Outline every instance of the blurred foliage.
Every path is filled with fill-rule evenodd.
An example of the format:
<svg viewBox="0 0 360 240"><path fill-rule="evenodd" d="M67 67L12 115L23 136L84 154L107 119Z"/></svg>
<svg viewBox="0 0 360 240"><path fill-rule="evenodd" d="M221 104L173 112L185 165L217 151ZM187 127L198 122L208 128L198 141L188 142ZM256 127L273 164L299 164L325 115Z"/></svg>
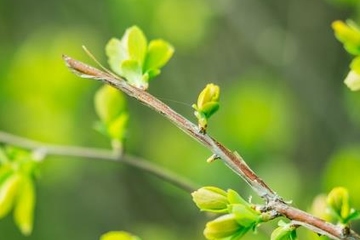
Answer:
<svg viewBox="0 0 360 240"><path fill-rule="evenodd" d="M326 168L324 175L324 183L325 187L329 190L333 187L337 185L342 186L348 189L350 197L354 206L358 209L360 208L360 190L356 182L351 174L346 174L348 173L360 171L360 150L359 146L351 146L342 148L335 152L331 157Z"/></svg>
<svg viewBox="0 0 360 240"><path fill-rule="evenodd" d="M81 48L84 43L102 63L106 64L104 47L109 38L120 36L130 26L136 24L146 32L150 39L163 38L172 43L177 52L149 91L195 122L191 105L205 84L212 82L221 87L220 110L212 117L208 132L233 150L237 150L256 171L280 194L300 207L307 208L318 193L327 192L334 187L343 186L348 189L353 206L359 209L359 189L354 180L360 170L359 135L360 126L359 95L346 90L342 82L351 61L333 35L331 22L350 18L359 23L359 1L344 0L302 1L230 0L171 0L43 1L19 1L0 0L0 129L38 140L59 144L110 147L108 142L91 129L96 118L92 102L98 83L77 78L68 71L60 57L64 53L81 60L87 59ZM144 239L203 239L202 232L205 220L191 201L191 196L138 170L112 163L68 158L52 157L43 163L37 189L37 202L33 234L26 239L94 239L111 230L127 230ZM243 197L252 194L247 185L220 162L206 163L210 153L161 117L134 101L128 100L130 119L125 147L128 152L141 156L186 176L200 184L236 189ZM0 233L8 239L23 239L9 216L0 221ZM268 239L271 230L261 226L255 239ZM300 230L299 239L308 238ZM243 239L254 239L251 234Z"/></svg>

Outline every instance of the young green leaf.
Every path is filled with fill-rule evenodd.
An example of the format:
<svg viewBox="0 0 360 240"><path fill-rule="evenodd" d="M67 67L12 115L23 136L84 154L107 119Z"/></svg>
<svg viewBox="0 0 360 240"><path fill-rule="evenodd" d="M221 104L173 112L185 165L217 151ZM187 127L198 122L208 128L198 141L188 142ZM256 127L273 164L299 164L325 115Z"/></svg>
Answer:
<svg viewBox="0 0 360 240"><path fill-rule="evenodd" d="M353 70L351 70L346 77L344 81L344 82L348 88L352 91L356 91L360 90L360 74Z"/></svg>
<svg viewBox="0 0 360 240"><path fill-rule="evenodd" d="M360 53L360 30L358 26L352 21L348 20L346 23L342 21L334 21L332 24L333 30L334 28L335 35L338 40L344 44L344 48L351 54L355 55L359 55Z"/></svg>
<svg viewBox="0 0 360 240"><path fill-rule="evenodd" d="M288 224L282 221L280 221L278 225L280 226L274 230L271 235L271 240L295 240L297 239L296 228L293 224Z"/></svg>
<svg viewBox="0 0 360 240"><path fill-rule="evenodd" d="M331 190L327 197L327 203L329 208L331 212L334 216L336 218L342 223L347 224L349 219L349 217L355 210L352 209L350 205L350 199L349 194L347 189L343 187L336 187Z"/></svg>
<svg viewBox="0 0 360 240"><path fill-rule="evenodd" d="M343 219L347 217L350 211L349 195L347 189L346 189L342 187L337 187L333 189L332 189L327 198L327 202L329 206L334 212L336 214L341 218Z"/></svg>
<svg viewBox="0 0 360 240"><path fill-rule="evenodd" d="M14 172L14 171L10 164L5 164L0 166L0 189L2 185L6 180L7 178L11 176Z"/></svg>
<svg viewBox="0 0 360 240"><path fill-rule="evenodd" d="M112 139L116 139L120 141L122 141L125 137L126 132L126 128L128 121L129 117L127 113L126 114L125 112L121 114L108 125L108 133L111 138Z"/></svg>
<svg viewBox="0 0 360 240"><path fill-rule="evenodd" d="M249 229L243 227L237 223L235 214L227 214L219 217L214 220L207 223L205 229L203 233L206 238L211 240L216 239L220 239L232 236L232 235L236 234L240 231L246 229L243 234L245 234L251 228L247 228Z"/></svg>
<svg viewBox="0 0 360 240"><path fill-rule="evenodd" d="M111 86L107 85L103 85L96 93L94 99L95 110L101 121L105 123L108 123L112 121L116 118L123 112L125 111L126 107L126 101L124 95L116 89Z"/></svg>
<svg viewBox="0 0 360 240"><path fill-rule="evenodd" d="M230 206L232 207L231 208L230 212L234 214L239 225L240 225L247 228L248 227L256 226L259 222L261 219L261 213L256 211L249 206L241 204L234 204Z"/></svg>
<svg viewBox="0 0 360 240"><path fill-rule="evenodd" d="M148 50L148 51L143 69L145 73L151 70L159 69L165 65L169 60L172 56L174 52L174 48L168 43L165 41L161 39L156 39L158 40L152 40L149 45Z"/></svg>
<svg viewBox="0 0 360 240"><path fill-rule="evenodd" d="M0 187L0 218L2 218L8 214L14 204L16 196L18 192L19 184L21 180L21 176L17 173L13 173L12 175L7 178L6 179Z"/></svg>
<svg viewBox="0 0 360 240"><path fill-rule="evenodd" d="M9 160L7 156L6 155L5 151L1 146L0 148L0 164L4 164L8 162L9 162Z"/></svg>
<svg viewBox="0 0 360 240"><path fill-rule="evenodd" d="M126 50L119 39L113 38L111 39L110 39L105 48L106 54L108 58L108 62L112 70L117 74L121 76L124 76L121 69L121 62L129 58Z"/></svg>
<svg viewBox="0 0 360 240"><path fill-rule="evenodd" d="M32 231L33 227L34 211L36 199L35 201L35 188L33 182L31 178L27 176L23 176L20 183L19 192L16 201L14 212L14 216L15 222L18 227L24 235L30 235Z"/></svg>
<svg viewBox="0 0 360 240"><path fill-rule="evenodd" d="M125 43L124 44L128 51L130 59L138 62L139 65L142 66L144 62L147 52L147 40L145 36L140 28L136 26L134 26L127 29L121 41Z"/></svg>
<svg viewBox="0 0 360 240"><path fill-rule="evenodd" d="M121 231L111 231L104 234L100 237L100 240L141 240L140 238L131 234L127 232Z"/></svg>
<svg viewBox="0 0 360 240"><path fill-rule="evenodd" d="M124 60L121 64L121 68L124 76L128 82L132 85L136 87L144 90L148 88L148 79L143 79L142 69L141 66L138 61L130 59L128 60Z"/></svg>
<svg viewBox="0 0 360 240"><path fill-rule="evenodd" d="M128 120L129 117L126 110L126 103L124 95L116 89L108 85L104 85L99 89L95 95L94 101L95 109L101 121L95 125L95 129L111 139L112 147L115 149L122 149L122 143L125 137Z"/></svg>
<svg viewBox="0 0 360 240"><path fill-rule="evenodd" d="M349 222L353 221L358 220L360 219L360 212L354 209L351 209L350 213L345 220L345 222Z"/></svg>
<svg viewBox="0 0 360 240"><path fill-rule="evenodd" d="M349 90L355 91L360 90L360 58L359 56L355 58L354 58L351 63L350 66L351 69L344 81L344 83L351 89Z"/></svg>
<svg viewBox="0 0 360 240"><path fill-rule="evenodd" d="M249 203L245 200L235 191L231 189L230 188L227 192L227 197L230 204L238 204L249 205Z"/></svg>

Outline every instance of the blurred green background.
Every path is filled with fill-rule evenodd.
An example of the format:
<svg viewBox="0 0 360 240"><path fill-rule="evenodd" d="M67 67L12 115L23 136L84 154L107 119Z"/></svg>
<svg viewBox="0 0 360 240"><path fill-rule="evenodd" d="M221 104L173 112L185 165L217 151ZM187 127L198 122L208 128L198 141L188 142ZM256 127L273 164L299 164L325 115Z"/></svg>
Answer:
<svg viewBox="0 0 360 240"><path fill-rule="evenodd" d="M351 18L359 23L360 3L356 0L287 0L107 0L103 1L83 0L48 1L44 0L22 1L0 0L0 130L54 144L109 148L107 140L92 129L96 118L93 108L93 95L100 85L96 82L78 78L71 74L62 62L61 54L65 53L78 59L92 62L80 48L84 44L105 64L104 46L111 37L121 37L126 28L135 24L141 27L149 39L161 37L173 44L176 50L174 57L150 86L149 91L195 122L191 106L206 83L212 82L221 86L221 109L210 121L209 133L243 156L251 167L285 199L294 201L295 206L307 209L316 195L339 185L348 187L354 204L360 209L360 187L356 179L360 170L360 95L349 91L342 82L348 70L350 58L334 37L330 25L333 20ZM139 170L114 163L57 157L48 157L42 166L41 176L37 185L37 203L34 233L29 237L23 237L15 227L11 215L0 221L0 239L49 239L53 240L74 239L81 240L98 239L101 234L110 230L128 230L148 240L203 239L202 232L207 217L198 211L188 194ZM214 185L237 190L246 198L253 194L247 185L219 161L209 164L205 162L211 153L185 135L159 115L129 98L128 104L131 118L126 146L127 151L185 176L201 185ZM249 233L245 239L268 239L271 228L265 225L256 236Z"/></svg>

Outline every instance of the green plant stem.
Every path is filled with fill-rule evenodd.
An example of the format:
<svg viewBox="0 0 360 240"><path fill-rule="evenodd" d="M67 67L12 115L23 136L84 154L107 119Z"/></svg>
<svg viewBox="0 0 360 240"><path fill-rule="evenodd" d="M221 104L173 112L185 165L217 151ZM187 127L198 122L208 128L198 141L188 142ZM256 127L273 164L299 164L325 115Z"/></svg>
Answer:
<svg viewBox="0 0 360 240"><path fill-rule="evenodd" d="M187 179L157 165L149 161L132 155L126 154L120 155L110 150L92 148L72 146L67 146L48 144L13 135L2 131L0 131L0 143L7 144L29 150L33 150L42 155L48 155L68 157L76 157L90 159L113 161L125 164L137 168L153 175L179 188L188 192L194 192L198 187Z"/></svg>
<svg viewBox="0 0 360 240"><path fill-rule="evenodd" d="M265 200L266 204L266 209L275 211L281 215L293 221L297 224L305 227L319 234L328 236L332 239L348 239L346 240L360 239L359 235L352 231L346 231L343 227L334 225L324 221L301 210L291 206L280 198L261 178L257 176L241 157L238 153L231 151L223 145L205 133L201 132L197 126L179 114L158 99L147 92L130 85L123 79L110 73L107 73L81 62L66 56L62 56L67 66L76 74L81 77L95 79L110 85L136 99L145 105L156 111L168 119L180 129L189 135L209 149L216 156L222 159L227 166L244 179L257 194Z"/></svg>

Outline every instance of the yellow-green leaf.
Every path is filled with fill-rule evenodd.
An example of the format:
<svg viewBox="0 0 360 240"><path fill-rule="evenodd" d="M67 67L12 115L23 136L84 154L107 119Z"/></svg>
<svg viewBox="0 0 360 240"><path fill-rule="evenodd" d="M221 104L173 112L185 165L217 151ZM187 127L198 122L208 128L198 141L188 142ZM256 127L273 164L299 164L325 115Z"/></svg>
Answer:
<svg viewBox="0 0 360 240"><path fill-rule="evenodd" d="M161 39L156 39L158 40L152 40L149 44L148 50L145 62L143 67L143 71L145 72L163 67L169 60L172 56L174 52L174 48L168 43L165 41Z"/></svg>
<svg viewBox="0 0 360 240"><path fill-rule="evenodd" d="M147 40L145 36L140 28L136 26L134 26L127 29L123 38L121 41L124 41L124 44L126 44L130 59L138 62L140 66L142 66L144 62L147 51Z"/></svg>
<svg viewBox="0 0 360 240"><path fill-rule="evenodd" d="M18 192L19 183L21 180L21 176L18 174L14 173L6 179L0 187L0 218L2 218L8 214L14 204L15 199Z"/></svg>
<svg viewBox="0 0 360 240"><path fill-rule="evenodd" d="M5 164L0 166L0 189L1 187L4 182L9 176L13 174L14 171L10 164Z"/></svg>
<svg viewBox="0 0 360 240"><path fill-rule="evenodd" d="M340 219L338 220L343 220L347 218L349 216L350 212L349 194L347 189L343 187L334 187L330 192L327 197L327 203L330 208L334 214L336 214Z"/></svg>
<svg viewBox="0 0 360 240"><path fill-rule="evenodd" d="M280 226L273 231L271 235L271 240L293 240L297 239L296 234L296 228L294 225L288 224L280 224Z"/></svg>
<svg viewBox="0 0 360 240"><path fill-rule="evenodd" d="M97 114L103 123L108 123L112 121L124 112L126 108L126 101L124 95L119 91L111 86L107 85L104 85L96 92L94 100L95 108Z"/></svg>
<svg viewBox="0 0 360 240"><path fill-rule="evenodd" d="M344 48L350 53L356 55L360 54L360 30L358 26L352 21L347 21L346 23L342 21L334 21L332 24L333 30L334 28L336 38L341 42L344 44Z"/></svg>
<svg viewBox="0 0 360 240"><path fill-rule="evenodd" d="M206 239L220 239L228 237L235 234L245 228L237 223L236 218L234 214L227 214L219 217L214 220L207 223L204 232L203 232Z"/></svg>
<svg viewBox="0 0 360 240"><path fill-rule="evenodd" d="M140 238L129 233L124 231L110 231L110 232L103 234L100 238L100 240L140 240Z"/></svg>
<svg viewBox="0 0 360 240"><path fill-rule="evenodd" d="M126 132L126 128L128 120L128 118L129 118L127 113L123 113L120 115L108 125L108 132L110 136L112 139L116 139L122 141L125 136Z"/></svg>
<svg viewBox="0 0 360 240"><path fill-rule="evenodd" d="M218 213L223 212L227 212L228 205L229 203L227 199L227 192L221 189L216 187L209 186L207 187L203 187L195 191L191 194L193 199L193 200L198 207L201 211L218 212Z"/></svg>
<svg viewBox="0 0 360 240"><path fill-rule="evenodd" d="M108 62L112 70L116 73L121 76L123 76L123 74L120 67L121 62L128 58L128 54L127 51L122 44L120 40L116 38L111 38L113 39L110 39L105 48L106 54L108 58Z"/></svg>
<svg viewBox="0 0 360 240"><path fill-rule="evenodd" d="M33 227L34 211L36 199L35 194L35 189L33 181L29 176L23 176L20 183L18 196L16 200L16 203L14 211L14 219L16 224L21 231L25 235L30 235L32 231Z"/></svg>
<svg viewBox="0 0 360 240"><path fill-rule="evenodd" d="M148 88L148 82L146 81L144 81L142 71L141 66L138 61L134 60L126 60L122 62L120 67L121 67L123 74L123 76L129 83L130 84L136 87L144 90Z"/></svg>

